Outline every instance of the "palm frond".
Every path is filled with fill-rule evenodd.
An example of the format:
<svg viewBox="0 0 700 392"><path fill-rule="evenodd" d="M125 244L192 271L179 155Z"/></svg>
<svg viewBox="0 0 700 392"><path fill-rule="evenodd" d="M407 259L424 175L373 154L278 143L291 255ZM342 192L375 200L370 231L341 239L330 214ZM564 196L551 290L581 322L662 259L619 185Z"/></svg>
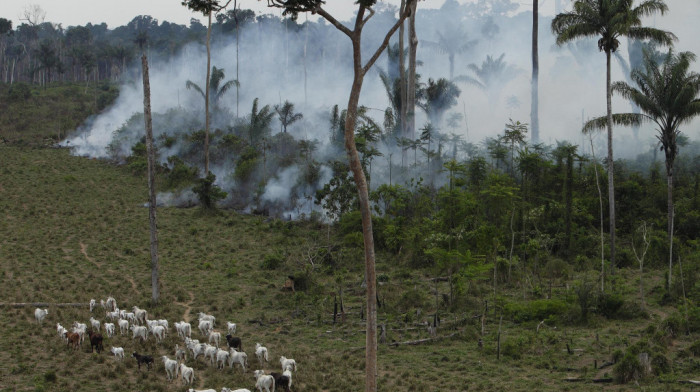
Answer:
<svg viewBox="0 0 700 392"><path fill-rule="evenodd" d="M659 44L670 46L674 44L672 43L678 40L676 35L670 32L661 30L655 28L647 27L631 27L626 34L628 37L640 40L649 40Z"/></svg>
<svg viewBox="0 0 700 392"><path fill-rule="evenodd" d="M186 83L186 88L188 89L192 89L200 93L203 98L205 97L205 94L203 90L198 85L193 82L189 80Z"/></svg>
<svg viewBox="0 0 700 392"><path fill-rule="evenodd" d="M635 113L623 113L621 114L613 114L613 124L623 126L638 126L643 122L649 120L647 115ZM582 128L582 133L587 134L599 130L603 130L607 128L608 122L607 116L603 116L587 121Z"/></svg>

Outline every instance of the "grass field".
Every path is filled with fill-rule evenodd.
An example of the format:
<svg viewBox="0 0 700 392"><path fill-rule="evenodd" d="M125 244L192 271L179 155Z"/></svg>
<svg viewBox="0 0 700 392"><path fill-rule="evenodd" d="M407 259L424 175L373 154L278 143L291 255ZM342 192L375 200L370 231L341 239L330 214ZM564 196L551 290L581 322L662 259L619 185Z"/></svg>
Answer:
<svg viewBox="0 0 700 392"><path fill-rule="evenodd" d="M320 224L283 222L227 211L205 215L198 209L158 209L161 289L161 305L150 307L150 266L145 183L122 168L100 161L70 156L67 150L0 147L0 264L1 274L0 302L85 302L113 295L121 308L146 307L152 317L169 319L172 333L162 344L134 342L129 336L107 339L105 347L123 346L126 351L174 357L175 343L181 343L172 332L174 322L185 319L195 323L199 311L215 314L219 327L226 321L236 321L249 358L249 369L244 375L240 369L219 371L200 360L187 362L195 368L196 386L210 388L232 387L254 389L252 370L258 368L253 350L256 341L268 346L271 356L267 371L279 369L279 355L295 358L300 366L293 379L293 391L344 391L364 389L364 326L360 318L363 297L361 252L347 251L333 268L317 264L313 269L307 258L309 249L328 244L326 227ZM379 390L433 391L628 390L632 385L592 384L590 379L612 377L612 367L596 371L593 366L608 361L615 350L622 350L644 337L648 325L657 326L673 309L654 305L653 287L650 283L651 317L618 322L595 317L587 326L545 326L537 333L537 321L514 324L505 317L501 329L502 358L496 359L498 315L487 316L482 348L478 347L481 325L473 316L481 311L466 301L464 309L444 314L438 337L459 333L451 338L419 345L379 346ZM87 345L74 353L56 336L55 323L87 322L90 314L87 305L78 309L52 306L42 326L35 323L32 308L0 308L0 391L186 391L180 380L168 383L160 360L153 371L138 371L133 357L118 363L109 353L90 354ZM377 271L388 281L378 288L384 305L379 320L387 325L387 342L429 338L425 328L416 325L433 311L429 276L380 258ZM673 366L673 374L643 382L643 390L680 390L684 387L671 381L693 378L700 366L693 356L680 356L696 337L681 336L671 342L666 353ZM307 273L310 278L310 289L293 293L281 290L287 276ZM332 324L333 296L342 286L347 314L345 321ZM415 316L415 309L402 313L394 310L406 300L408 292L418 292L413 308L422 308L423 316ZM283 254L284 263L275 270L261 268L266 255ZM620 281L629 281L628 294L634 296L635 271L624 271ZM646 281L660 280L659 272L651 272ZM519 290L504 293L507 298L518 298ZM590 382L567 382L566 378L584 378ZM102 308L95 311L104 322Z"/></svg>

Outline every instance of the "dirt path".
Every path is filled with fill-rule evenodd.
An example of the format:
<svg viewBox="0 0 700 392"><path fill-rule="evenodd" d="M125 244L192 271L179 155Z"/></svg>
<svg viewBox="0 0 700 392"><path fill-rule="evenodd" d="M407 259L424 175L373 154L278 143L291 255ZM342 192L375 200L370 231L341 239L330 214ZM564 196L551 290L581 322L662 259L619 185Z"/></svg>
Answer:
<svg viewBox="0 0 700 392"><path fill-rule="evenodd" d="M87 252L87 245L81 242L79 242L81 254L82 253L86 259L94 264L98 267L101 267L101 264L95 261L95 259L89 256Z"/></svg>
<svg viewBox="0 0 700 392"><path fill-rule="evenodd" d="M127 275L126 277L125 275L126 280L130 283L134 292L138 295L140 295L140 291L137 288L137 286L134 280L131 276Z"/></svg>
<svg viewBox="0 0 700 392"><path fill-rule="evenodd" d="M97 262L94 258L89 256L87 252L88 246L80 241L79 243L80 247L80 251L86 259L94 264L98 267L102 267L101 263ZM132 276L126 275L125 279L130 283L135 294L140 295L140 291L138 290L137 285ZM107 270L111 273L116 272L110 268Z"/></svg>
<svg viewBox="0 0 700 392"><path fill-rule="evenodd" d="M194 294L190 291L188 291L188 296L189 294L190 299L187 303L177 302L172 302L175 304L181 306L183 306L185 309L183 316L184 321L188 322L189 324L190 320L190 313L192 308L191 306L194 300Z"/></svg>

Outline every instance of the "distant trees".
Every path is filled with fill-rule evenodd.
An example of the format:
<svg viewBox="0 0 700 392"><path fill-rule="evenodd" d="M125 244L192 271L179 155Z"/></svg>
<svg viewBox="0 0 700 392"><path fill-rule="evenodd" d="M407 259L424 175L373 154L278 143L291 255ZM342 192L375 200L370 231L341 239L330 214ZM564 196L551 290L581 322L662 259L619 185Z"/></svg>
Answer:
<svg viewBox="0 0 700 392"><path fill-rule="evenodd" d="M675 37L672 33L653 28L642 26L642 18L658 12L662 14L668 10L667 5L661 0L644 0L638 5L634 7L634 0L575 0L573 6L573 11L556 15L551 24L552 30L557 37L555 42L559 45L584 37L600 37L598 41L598 48L605 53L606 57L607 134L608 140L608 152L607 156L610 229L610 259L613 272L615 267L615 208L613 142L613 126L611 95L611 54L616 51L620 44L619 38L623 36L639 39L646 39L667 45L671 45Z"/></svg>

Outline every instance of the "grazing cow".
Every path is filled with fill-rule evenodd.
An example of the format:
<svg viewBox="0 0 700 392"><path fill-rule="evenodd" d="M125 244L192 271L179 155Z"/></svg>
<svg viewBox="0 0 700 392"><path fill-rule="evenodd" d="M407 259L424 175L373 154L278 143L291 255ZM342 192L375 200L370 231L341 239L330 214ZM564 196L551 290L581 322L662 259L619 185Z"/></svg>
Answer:
<svg viewBox="0 0 700 392"><path fill-rule="evenodd" d="M263 360L268 363L268 352L267 348L263 346L259 343L256 343L256 348L255 353L261 367L264 367Z"/></svg>
<svg viewBox="0 0 700 392"><path fill-rule="evenodd" d="M109 309L113 311L117 310L117 305L116 301L113 297L109 296L106 301L105 304L105 308Z"/></svg>
<svg viewBox="0 0 700 392"><path fill-rule="evenodd" d="M96 349L96 350L99 355L103 349L103 338L101 334L91 331L93 330L88 330L88 334L90 339L91 347L91 352Z"/></svg>
<svg viewBox="0 0 700 392"><path fill-rule="evenodd" d="M183 363L181 363L180 366L180 373L182 377L183 382L186 384L190 384L193 382L194 378L194 372L193 368L187 366Z"/></svg>
<svg viewBox="0 0 700 392"><path fill-rule="evenodd" d="M108 337L110 338L114 336L115 332L115 325L112 323L104 323L104 327Z"/></svg>
<svg viewBox="0 0 700 392"><path fill-rule="evenodd" d="M271 388L273 392L275 391L275 379L270 375L265 375L263 370L255 370L254 375L256 382L256 388L261 392L262 392L264 388L267 392L271 392L270 389Z"/></svg>
<svg viewBox="0 0 700 392"><path fill-rule="evenodd" d="M42 323L44 318L45 318L48 313L48 309L42 309L36 308L34 313L37 323Z"/></svg>
<svg viewBox="0 0 700 392"><path fill-rule="evenodd" d="M178 335L184 339L186 337L191 338L191 325L184 321L180 321L182 322L175 322L175 327L178 334Z"/></svg>
<svg viewBox="0 0 700 392"><path fill-rule="evenodd" d="M221 333L219 332L210 331L209 336L209 340L208 338L210 345L213 341L217 349L219 346L220 339L221 337Z"/></svg>
<svg viewBox="0 0 700 392"><path fill-rule="evenodd" d="M178 371L178 362L169 358L166 356L161 356L162 360L164 364L164 367L166 371L166 379L169 380L173 380L177 377Z"/></svg>
<svg viewBox="0 0 700 392"><path fill-rule="evenodd" d="M275 372L271 372L270 374L275 380L275 384L277 388L285 388L283 389L287 392L291 391L289 390L291 381L289 377L280 373Z"/></svg>
<svg viewBox="0 0 700 392"><path fill-rule="evenodd" d="M143 326L132 325L131 328L133 335L133 339L140 338L144 343L147 339L148 333L147 328Z"/></svg>
<svg viewBox="0 0 700 392"><path fill-rule="evenodd" d="M239 351L242 351L242 342L240 337L234 337L230 334L225 336L228 344L230 348L235 348Z"/></svg>
<svg viewBox="0 0 700 392"><path fill-rule="evenodd" d="M247 365L247 354L244 352L239 352L234 349L235 348L230 348L229 351L230 355L229 356L229 364L230 368L233 368L233 363L238 363L241 367L244 374L246 370L245 366Z"/></svg>
<svg viewBox="0 0 700 392"><path fill-rule="evenodd" d="M198 328L203 336L208 336L210 331L212 330L213 326L212 322L209 320L200 320L198 326Z"/></svg>
<svg viewBox="0 0 700 392"><path fill-rule="evenodd" d="M97 331L98 333L100 330L100 321L95 319L92 317L90 317L89 322L90 320L91 327L92 329Z"/></svg>
<svg viewBox="0 0 700 392"><path fill-rule="evenodd" d="M120 332L120 334L123 335L126 333L128 333L129 327L129 322L126 320L121 319L118 321Z"/></svg>
<svg viewBox="0 0 700 392"><path fill-rule="evenodd" d="M176 360L181 360L186 361L186 350L181 348L180 348L178 344L176 344L175 353Z"/></svg>
<svg viewBox="0 0 700 392"><path fill-rule="evenodd" d="M216 354L216 361L217 369L223 369L225 366L227 361L229 360L230 352L226 350L220 349L216 349L218 350Z"/></svg>
<svg viewBox="0 0 700 392"><path fill-rule="evenodd" d="M73 346L73 348L77 350L80 346L81 342L81 338L80 334L73 332L67 332L66 334L67 344Z"/></svg>
<svg viewBox="0 0 700 392"><path fill-rule="evenodd" d="M162 342L165 336L165 329L163 326L157 325L152 328L151 332L156 339L156 342Z"/></svg>
<svg viewBox="0 0 700 392"><path fill-rule="evenodd" d="M124 349L121 347L111 347L110 351L113 353L116 359L124 359Z"/></svg>
<svg viewBox="0 0 700 392"><path fill-rule="evenodd" d="M133 306L132 310L134 314L135 321L139 321L141 325L146 324L147 316L147 311L143 309L141 309L137 306Z"/></svg>
<svg viewBox="0 0 700 392"><path fill-rule="evenodd" d="M140 370L141 363L142 364L146 364L148 370L150 370L153 363L153 359L152 356L144 355L140 355L136 352L132 352L132 357L136 358L138 365L138 369Z"/></svg>
<svg viewBox="0 0 700 392"><path fill-rule="evenodd" d="M295 360L290 358L290 359L287 358L283 356L280 356L280 361L282 368L283 371L287 370L291 370L296 371L297 369L297 365Z"/></svg>

